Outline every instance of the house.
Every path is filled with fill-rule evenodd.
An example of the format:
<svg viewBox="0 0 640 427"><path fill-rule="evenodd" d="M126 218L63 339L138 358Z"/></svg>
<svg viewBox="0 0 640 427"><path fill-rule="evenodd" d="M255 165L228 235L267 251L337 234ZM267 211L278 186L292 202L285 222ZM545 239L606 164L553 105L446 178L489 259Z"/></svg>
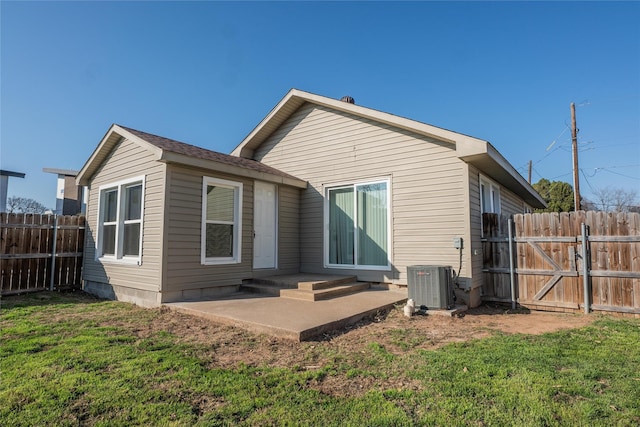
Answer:
<svg viewBox="0 0 640 427"><path fill-rule="evenodd" d="M338 100L292 89L230 154L226 155L113 124L77 176L78 184L88 186L88 230L84 261L85 290L98 294L148 306L195 297L214 296L237 290L242 281L278 274L311 273L350 274L364 281L406 284L408 265L451 265L458 273L457 294L473 307L479 304L482 281L482 212L498 212L508 215L546 206L540 196L487 141L357 105L349 98ZM456 247L453 240L462 238L463 245Z"/></svg>
<svg viewBox="0 0 640 427"><path fill-rule="evenodd" d="M55 214L64 215L74 215L86 212L86 202L84 196L84 187L76 185L76 177L79 171L66 169L52 168L43 168L43 172L57 175L56 207Z"/></svg>
<svg viewBox="0 0 640 427"><path fill-rule="evenodd" d="M23 173L5 170L0 170L0 212L6 212L6 208L8 193L8 182L10 177L24 178L25 174Z"/></svg>

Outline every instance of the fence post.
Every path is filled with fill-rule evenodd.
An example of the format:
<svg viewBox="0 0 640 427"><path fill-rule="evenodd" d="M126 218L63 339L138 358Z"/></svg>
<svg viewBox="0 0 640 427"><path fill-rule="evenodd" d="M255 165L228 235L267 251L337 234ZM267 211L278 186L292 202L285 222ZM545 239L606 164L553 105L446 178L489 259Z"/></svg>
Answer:
<svg viewBox="0 0 640 427"><path fill-rule="evenodd" d="M581 227L582 235L582 242L583 276L584 307L585 314L588 314L590 311L590 297L589 274L589 265L590 255L587 246L588 242L587 231L588 229L586 224L582 223Z"/></svg>
<svg viewBox="0 0 640 427"><path fill-rule="evenodd" d="M516 293L515 278L514 264L513 255L513 219L509 217L508 224L508 237L509 257L510 279L511 298L512 308L514 311L516 308L516 298L515 291Z"/></svg>
<svg viewBox="0 0 640 427"><path fill-rule="evenodd" d="M52 250L52 259L51 268L50 283L49 290L52 291L54 290L54 284L56 272L55 271L57 244L58 217L58 215L54 215L53 241Z"/></svg>

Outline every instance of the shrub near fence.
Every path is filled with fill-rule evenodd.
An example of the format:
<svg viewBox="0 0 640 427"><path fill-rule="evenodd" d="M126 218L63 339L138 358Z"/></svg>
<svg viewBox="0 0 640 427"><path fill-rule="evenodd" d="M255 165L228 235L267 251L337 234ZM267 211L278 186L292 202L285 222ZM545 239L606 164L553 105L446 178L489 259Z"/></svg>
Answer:
<svg viewBox="0 0 640 427"><path fill-rule="evenodd" d="M4 295L48 289L81 288L82 259L85 231L85 219L84 215L68 216L0 213L0 293Z"/></svg>
<svg viewBox="0 0 640 427"><path fill-rule="evenodd" d="M519 214L514 216L513 240L509 243L507 220L494 214L483 214L485 236L483 243L485 279L483 289L483 300L511 302L509 258L509 245L512 245L516 295L517 302L527 307L548 310L573 311L587 309L640 315L640 213L616 213L580 211L568 213L553 213ZM586 226L583 238L582 224ZM585 285L588 297L585 302ZM584 248L583 239L587 242Z"/></svg>

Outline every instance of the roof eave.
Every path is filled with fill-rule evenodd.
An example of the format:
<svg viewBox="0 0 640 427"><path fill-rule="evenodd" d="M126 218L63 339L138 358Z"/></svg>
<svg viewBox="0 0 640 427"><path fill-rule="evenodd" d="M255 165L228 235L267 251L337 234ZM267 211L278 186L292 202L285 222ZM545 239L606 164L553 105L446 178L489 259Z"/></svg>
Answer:
<svg viewBox="0 0 640 427"><path fill-rule="evenodd" d="M282 114L288 109L285 107L296 107L296 101L295 97L299 91L295 89L291 89L263 119L238 145L230 154L240 157L252 158L254 150L258 144L267 138L263 135L269 127L276 127L288 118L291 114ZM299 101L298 107L304 103Z"/></svg>
<svg viewBox="0 0 640 427"><path fill-rule="evenodd" d="M535 190L510 164L490 143L486 142L483 146L476 145L472 147L465 144L461 144L457 145L457 154L460 159L468 163L473 165L483 173L522 198L528 204L534 208L543 209L547 207L546 202L542 198Z"/></svg>
<svg viewBox="0 0 640 427"><path fill-rule="evenodd" d="M23 178L27 175L24 173L18 172L0 169L0 176L15 177L19 178Z"/></svg>
<svg viewBox="0 0 640 427"><path fill-rule="evenodd" d="M46 173L75 177L78 175L78 171L76 170L65 169L55 168L43 168L42 171Z"/></svg>
<svg viewBox="0 0 640 427"><path fill-rule="evenodd" d="M144 147L154 153L159 159L163 151L161 149L152 145L135 135L124 129L116 124L112 124L90 157L77 174L76 179L76 184L83 186L89 185L91 178L102 162L107 153L123 138L133 141Z"/></svg>
<svg viewBox="0 0 640 427"><path fill-rule="evenodd" d="M450 143L456 143L462 139L470 143L482 141L478 139L413 120L365 107L295 89L291 89L285 96L255 128L243 140L230 154L242 157L252 158L254 150L279 126L285 121L302 105L307 102L368 119Z"/></svg>
<svg viewBox="0 0 640 427"><path fill-rule="evenodd" d="M160 158L159 161L167 163L174 163L223 173L280 184L303 189L307 187L307 182L296 178L283 176L255 170L212 160L193 157L182 154L165 151Z"/></svg>

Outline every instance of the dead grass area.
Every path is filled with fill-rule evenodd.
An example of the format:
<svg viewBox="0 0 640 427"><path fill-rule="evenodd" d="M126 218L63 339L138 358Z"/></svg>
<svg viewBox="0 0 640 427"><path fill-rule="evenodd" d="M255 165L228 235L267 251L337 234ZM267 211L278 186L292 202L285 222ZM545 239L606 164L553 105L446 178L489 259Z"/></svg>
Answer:
<svg viewBox="0 0 640 427"><path fill-rule="evenodd" d="M411 349L435 349L449 343L460 342L487 337L497 333L510 334L539 334L584 326L593 321L597 316L589 315L541 312L531 312L520 310L513 312L502 307L485 305L469 311L458 317L447 317L436 315L419 315L409 318L403 316L401 308L379 313L373 318L362 321L345 329L321 336L313 341L299 343L284 339L255 334L236 327L216 323L209 320L173 311L167 308L155 309L154 321L136 322L130 318L126 320L105 319L103 324L129 329L139 337L145 338L163 331L173 335L181 342L198 345L212 367L228 368L240 365L313 369L326 365L334 355L355 355L365 352L370 343L375 342L393 354L401 354ZM367 389L367 385L363 383L362 388Z"/></svg>
<svg viewBox="0 0 640 427"><path fill-rule="evenodd" d="M41 314L54 323L83 319L99 326L113 328L115 334L130 334L141 340L170 334L174 342L193 345L199 359L204 361L210 369L232 369L240 366L280 368L318 372L318 376L310 376L307 386L329 396L360 396L373 389L384 390L390 389L419 390L424 386L420 382L402 377L398 372L378 378L366 373L370 359L377 351L384 358L385 354L402 355L415 350L433 350L450 343L461 342L488 337L497 334L538 334L587 325L599 316L591 315L536 312L521 309L514 311L495 305L485 305L468 311L456 317L447 317L433 314L404 317L401 305L389 311L378 312L375 316L343 329L319 336L315 340L299 343L286 339L248 332L243 329L175 311L165 307L154 309L143 309L136 306L101 304L98 310L91 302L100 302L88 295L67 295L88 304L71 311ZM323 375L323 368L342 365L357 372ZM224 403L219 400L203 400L197 404L205 412ZM45 303L48 298L47 293L40 297Z"/></svg>

